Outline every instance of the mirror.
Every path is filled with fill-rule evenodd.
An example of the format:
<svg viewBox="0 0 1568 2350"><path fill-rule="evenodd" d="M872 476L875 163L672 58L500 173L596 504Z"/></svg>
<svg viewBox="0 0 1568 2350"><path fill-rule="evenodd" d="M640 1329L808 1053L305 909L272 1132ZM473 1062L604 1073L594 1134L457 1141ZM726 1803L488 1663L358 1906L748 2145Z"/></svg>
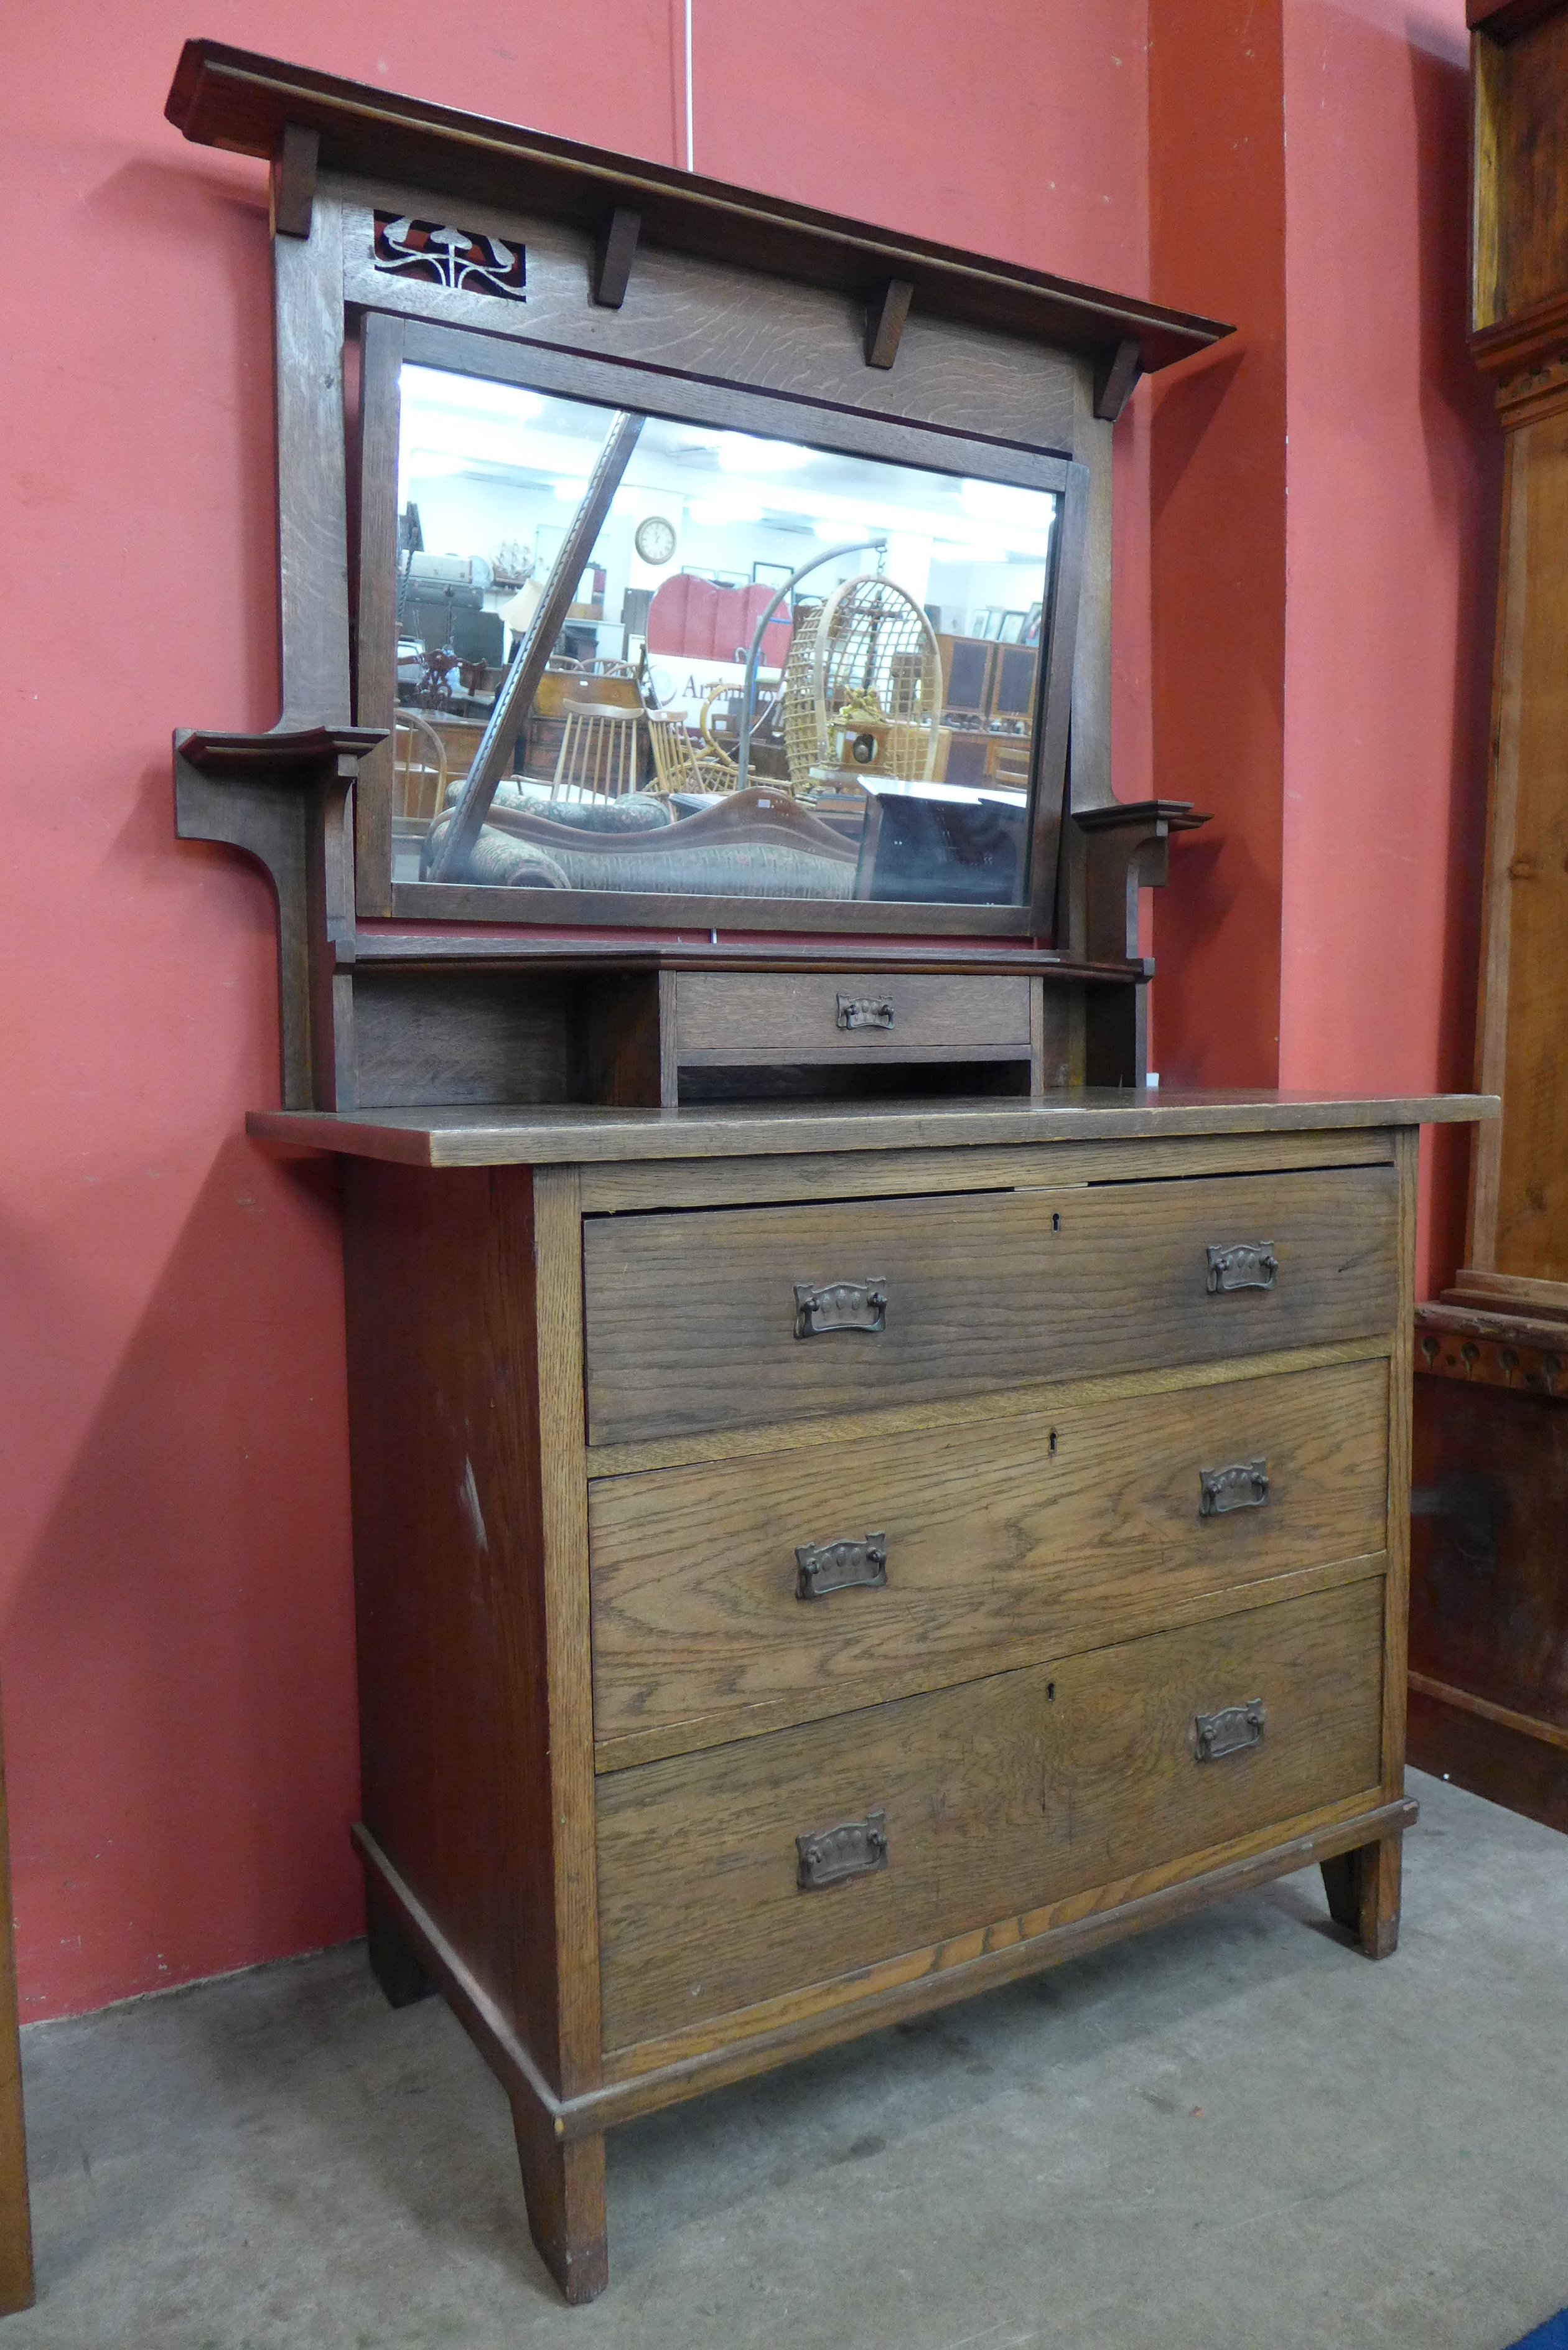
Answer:
<svg viewBox="0 0 1568 2350"><path fill-rule="evenodd" d="M711 899L879 899L915 904L1020 906L1024 899L1043 645L1047 633L1062 503L1055 494L657 416L618 423L610 409L465 374L405 363L401 369L398 512L394 879L450 878L516 888ZM473 824L446 838L482 743L489 764ZM590 488L608 446L615 453L596 529Z"/></svg>

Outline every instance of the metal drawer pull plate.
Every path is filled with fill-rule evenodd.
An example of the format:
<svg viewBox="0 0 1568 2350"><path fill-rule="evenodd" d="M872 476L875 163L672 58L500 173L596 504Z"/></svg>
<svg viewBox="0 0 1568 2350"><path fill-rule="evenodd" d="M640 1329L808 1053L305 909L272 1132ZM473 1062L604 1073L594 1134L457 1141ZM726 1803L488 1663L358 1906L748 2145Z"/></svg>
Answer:
<svg viewBox="0 0 1568 2350"><path fill-rule="evenodd" d="M1266 1506L1271 1494L1266 1459L1256 1460L1213 1469L1199 1468L1200 1492L1199 1516L1203 1519L1241 1509Z"/></svg>
<svg viewBox="0 0 1568 2350"><path fill-rule="evenodd" d="M836 997L836 1025L842 1030L875 1029L889 1031L894 1027L894 1007L892 1000L887 997L855 998L839 992Z"/></svg>
<svg viewBox="0 0 1568 2350"><path fill-rule="evenodd" d="M869 1812L863 1820L839 1824L821 1831L797 1836L797 1886L802 1890L817 1889L886 1867L888 1859L885 1810L878 1809Z"/></svg>
<svg viewBox="0 0 1568 2350"><path fill-rule="evenodd" d="M842 1331L878 1334L884 1330L888 1299L886 1277L870 1277L861 1281L845 1281L816 1284L794 1283L794 1336L799 1339Z"/></svg>
<svg viewBox="0 0 1568 2350"><path fill-rule="evenodd" d="M858 1541L846 1539L821 1545L802 1544L794 1550L797 1569L796 1596L800 1601L815 1600L837 1590L887 1586L887 1544L884 1533L869 1533Z"/></svg>
<svg viewBox="0 0 1568 2350"><path fill-rule="evenodd" d="M1196 1762L1201 1763L1260 1747L1264 1740L1266 1708L1262 1698L1194 1718L1194 1750Z"/></svg>
<svg viewBox="0 0 1568 2350"><path fill-rule="evenodd" d="M1210 1295L1228 1293L1246 1288L1272 1289L1278 1269L1274 1241L1264 1241L1208 1246L1207 1288Z"/></svg>

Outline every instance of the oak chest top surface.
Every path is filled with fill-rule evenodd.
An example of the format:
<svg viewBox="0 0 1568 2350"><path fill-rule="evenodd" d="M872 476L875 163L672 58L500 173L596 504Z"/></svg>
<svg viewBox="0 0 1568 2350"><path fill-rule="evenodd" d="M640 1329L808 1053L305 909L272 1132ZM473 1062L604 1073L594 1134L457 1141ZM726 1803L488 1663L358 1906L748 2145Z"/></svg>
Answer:
<svg viewBox="0 0 1568 2350"><path fill-rule="evenodd" d="M1498 1115L1497 1097L1474 1094L1337 1095L1281 1090L1085 1089L1064 1090L1037 1102L955 1099L885 1104L693 1107L659 1110L593 1107L389 1108L374 1112L255 1111L247 1119L248 1130L259 1139L428 1167L753 1157L788 1152L853 1151L1364 1128L1490 1120Z"/></svg>

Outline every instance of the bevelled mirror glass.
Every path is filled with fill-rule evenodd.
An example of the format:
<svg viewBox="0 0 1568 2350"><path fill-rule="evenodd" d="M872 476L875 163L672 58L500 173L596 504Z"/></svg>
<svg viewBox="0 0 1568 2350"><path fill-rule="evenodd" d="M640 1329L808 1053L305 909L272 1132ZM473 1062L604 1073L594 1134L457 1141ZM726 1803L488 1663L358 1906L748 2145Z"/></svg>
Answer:
<svg viewBox="0 0 1568 2350"><path fill-rule="evenodd" d="M393 878L692 901L767 899L1021 907L1030 892L1033 795L1062 504L1056 493L662 416L639 416L472 375L404 364L400 405ZM484 785L453 821L482 749Z"/></svg>

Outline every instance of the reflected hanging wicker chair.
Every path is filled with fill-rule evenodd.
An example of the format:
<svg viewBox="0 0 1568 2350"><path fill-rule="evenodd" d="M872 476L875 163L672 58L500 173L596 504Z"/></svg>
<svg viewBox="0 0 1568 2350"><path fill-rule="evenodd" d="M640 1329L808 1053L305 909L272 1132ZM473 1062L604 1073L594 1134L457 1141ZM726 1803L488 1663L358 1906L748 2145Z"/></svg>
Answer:
<svg viewBox="0 0 1568 2350"><path fill-rule="evenodd" d="M785 676L784 736L792 785L798 792L811 785L813 769L850 770L907 781L930 779L937 768L942 694L940 650L928 616L906 589L881 575L867 573L841 583L819 608L798 612Z"/></svg>

